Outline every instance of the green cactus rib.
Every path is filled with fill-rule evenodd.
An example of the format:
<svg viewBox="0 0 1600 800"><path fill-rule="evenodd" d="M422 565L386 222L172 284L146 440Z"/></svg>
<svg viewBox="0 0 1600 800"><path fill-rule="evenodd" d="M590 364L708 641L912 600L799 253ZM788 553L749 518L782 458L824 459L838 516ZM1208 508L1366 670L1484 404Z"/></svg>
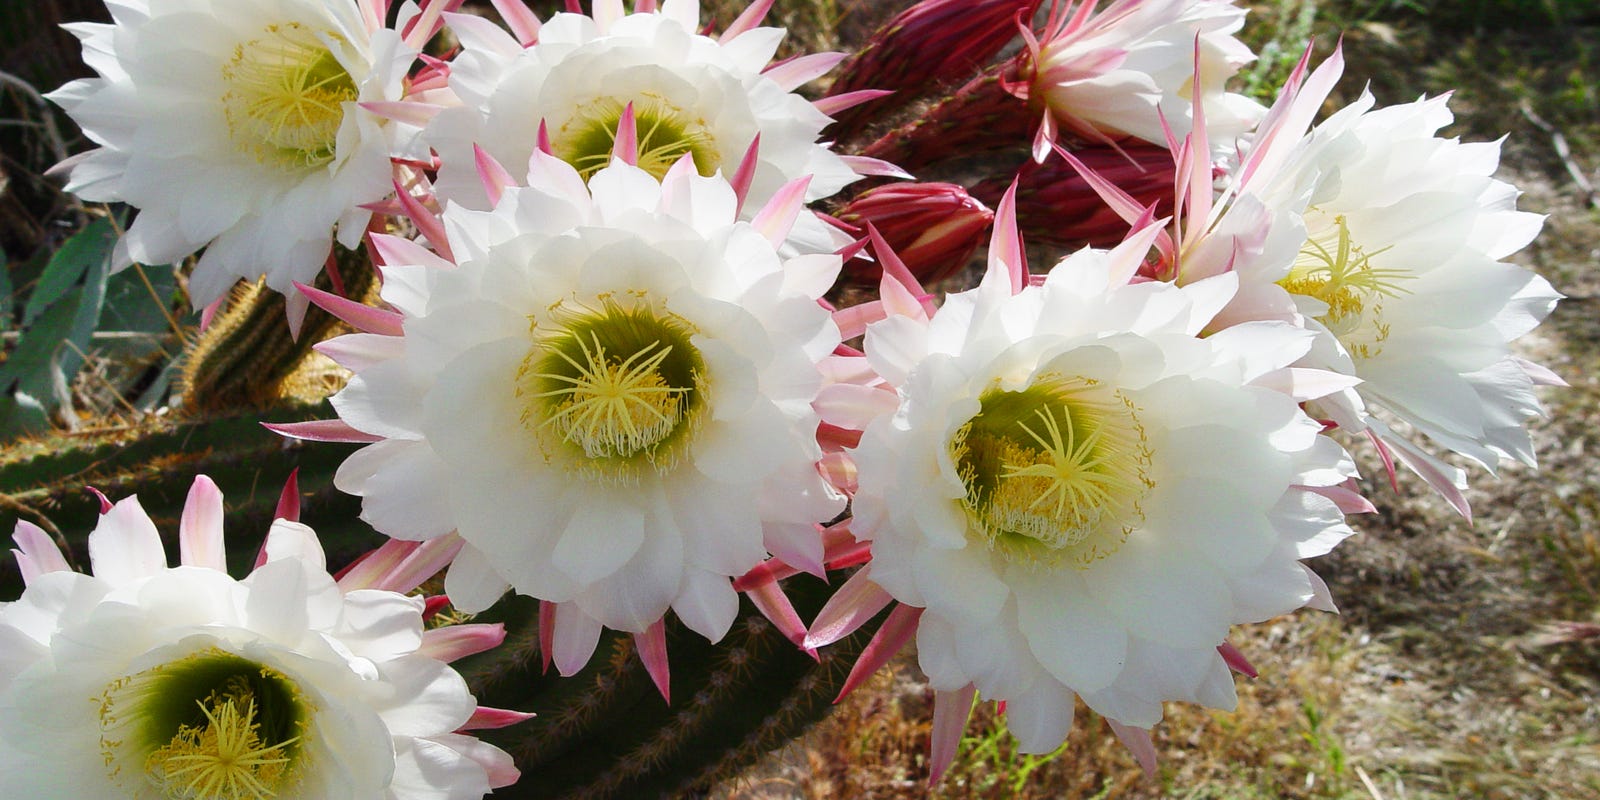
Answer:
<svg viewBox="0 0 1600 800"><path fill-rule="evenodd" d="M341 564L384 540L358 519L360 499L337 492L332 475L355 446L328 443L306 444L287 440L261 426L263 422L285 422L333 416L326 403L251 414L176 421L155 418L133 426L70 434L57 434L8 445L0 459L0 536L7 533L23 518L54 534L73 564L81 570L87 566L87 536L97 523L100 502L86 487L96 488L113 501L135 494L167 539L170 563L176 563L176 527L189 489L196 475L205 474L218 484L226 501L230 571L238 576L247 572L271 522L285 480L297 469L304 521L318 531L333 564ZM0 598L15 598L21 591L20 575L9 558L0 560Z"/></svg>
<svg viewBox="0 0 1600 800"><path fill-rule="evenodd" d="M298 335L291 334L287 323L285 297L258 285L243 287L185 356L181 385L184 406L192 412L211 413L267 408L293 401L295 395L304 395L287 385L313 352L311 347L338 331L344 323L314 305L308 310ZM335 257L346 297L368 299L377 289L377 274L364 250L351 250L335 245ZM333 282L324 270L312 284L317 288L332 292Z"/></svg>
<svg viewBox="0 0 1600 800"><path fill-rule="evenodd" d="M673 701L669 706L656 690L635 651L631 636L607 631L587 668L568 678L543 673L537 641L537 602L525 597L509 597L473 621L504 621L508 640L499 649L456 663L482 704L535 712L535 719L504 729L479 734L512 754L524 776L516 785L496 790L495 797L578 799L694 796L727 779L794 738L828 713L855 659L881 621L881 615L853 635L823 650L816 661L789 641L745 599L729 633L715 645L668 617L667 636ZM833 589L808 575L788 580L784 587L803 618L814 617Z"/></svg>

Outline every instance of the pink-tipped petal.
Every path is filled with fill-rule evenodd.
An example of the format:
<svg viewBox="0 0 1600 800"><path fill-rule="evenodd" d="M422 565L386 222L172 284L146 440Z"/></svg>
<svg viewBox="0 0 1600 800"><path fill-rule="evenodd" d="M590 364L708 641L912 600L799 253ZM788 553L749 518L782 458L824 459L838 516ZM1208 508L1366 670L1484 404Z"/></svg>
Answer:
<svg viewBox="0 0 1600 800"><path fill-rule="evenodd" d="M1139 764L1146 778L1152 779L1156 778L1157 754L1150 733L1147 729L1125 725L1114 720L1107 719L1107 723L1118 738L1130 752Z"/></svg>
<svg viewBox="0 0 1600 800"><path fill-rule="evenodd" d="M924 608L898 604L891 611L855 662L835 701L841 700L886 664L910 641L916 630Z"/></svg>
<svg viewBox="0 0 1600 800"><path fill-rule="evenodd" d="M425 630L422 635L422 641L416 652L447 663L495 648L503 642L506 634L502 623L486 624L472 623L452 625Z"/></svg>
<svg viewBox="0 0 1600 800"><path fill-rule="evenodd" d="M879 98L894 94L892 90L865 89L822 98L813 102L813 106L826 115L832 116L840 112Z"/></svg>
<svg viewBox="0 0 1600 800"><path fill-rule="evenodd" d="M356 443L372 443L384 441L384 437L360 431L350 426L341 419L317 420L292 423L262 423L264 427L288 438L310 441Z"/></svg>
<svg viewBox="0 0 1600 800"><path fill-rule="evenodd" d="M635 634L633 638L640 657L652 681L667 704L671 704L670 685L670 672L665 631L663 620L657 620L642 633Z"/></svg>
<svg viewBox="0 0 1600 800"><path fill-rule="evenodd" d="M838 641L853 633L892 602L893 597L870 579L868 569L857 572L836 590L818 614L804 642L804 646L809 649L821 648Z"/></svg>
<svg viewBox="0 0 1600 800"><path fill-rule="evenodd" d="M521 45L527 47L536 44L542 24L537 15L521 0L490 0L491 3Z"/></svg>
<svg viewBox="0 0 1600 800"><path fill-rule="evenodd" d="M456 265L439 257L435 252L410 239L389 234L376 233L369 235L369 241L380 263L384 265L414 265L440 269L453 269Z"/></svg>
<svg viewBox="0 0 1600 800"><path fill-rule="evenodd" d="M523 712L507 709L501 709L479 706L465 724L459 728L458 732L478 730L500 729L532 719L537 715L530 712Z"/></svg>
<svg viewBox="0 0 1600 800"><path fill-rule="evenodd" d="M69 571L70 567L56 543L45 531L34 524L25 520L18 520L13 537L19 548L12 551L15 557L25 583L30 583L39 575L57 571Z"/></svg>
<svg viewBox="0 0 1600 800"><path fill-rule="evenodd" d="M1304 487L1309 491L1327 498L1335 503L1343 514L1376 513L1377 509L1374 504L1351 485L1341 485L1339 486Z"/></svg>
<svg viewBox="0 0 1600 800"><path fill-rule="evenodd" d="M737 201L736 211L741 213L749 191L759 160L760 132L751 141L729 182L735 193Z"/></svg>
<svg viewBox="0 0 1600 800"><path fill-rule="evenodd" d="M880 283L880 297L885 315L905 315L921 321L928 321L935 309L930 298L918 280L873 224L868 223L868 234L882 271Z"/></svg>
<svg viewBox="0 0 1600 800"><path fill-rule="evenodd" d="M556 604L554 631L552 639L552 660L561 676L570 677L585 667L596 649L602 630L601 623L582 611L575 602Z"/></svg>
<svg viewBox="0 0 1600 800"><path fill-rule="evenodd" d="M1053 113L1046 109L1042 114L1041 123L1034 137L1032 148L1032 156L1035 163L1044 163L1051 149L1056 143L1059 138L1059 129Z"/></svg>
<svg viewBox="0 0 1600 800"><path fill-rule="evenodd" d="M296 281L295 286L309 301L341 320L364 332L384 335L399 336L403 334L402 315L396 312L377 308L315 288Z"/></svg>
<svg viewBox="0 0 1600 800"><path fill-rule="evenodd" d="M719 39L719 43L725 43L742 34L759 26L769 12L775 0L757 0L749 5L728 27L721 35Z"/></svg>
<svg viewBox="0 0 1600 800"><path fill-rule="evenodd" d="M634 13L654 13L658 10L656 0L635 0L634 9Z"/></svg>
<svg viewBox="0 0 1600 800"><path fill-rule="evenodd" d="M751 224L776 247L781 246L787 238L806 201L805 195L810 183L812 176L807 174L790 181L782 186L752 220Z"/></svg>
<svg viewBox="0 0 1600 800"><path fill-rule="evenodd" d="M515 180L500 163L474 142L473 151L476 170L491 205L498 205L505 189L516 184Z"/></svg>
<svg viewBox="0 0 1600 800"><path fill-rule="evenodd" d="M929 785L937 784L954 760L976 696L976 687L970 683L960 689L949 691L939 691L935 693L934 716L930 741L929 763L930 767Z"/></svg>
<svg viewBox="0 0 1600 800"><path fill-rule="evenodd" d="M1234 671L1253 679L1258 677L1258 672L1239 649L1235 646L1228 642L1224 642L1216 648L1226 664Z"/></svg>
<svg viewBox="0 0 1600 800"><path fill-rule="evenodd" d="M786 91L791 91L825 74L845 58L847 54L840 52L822 52L802 56L771 65L761 73L775 82Z"/></svg>
<svg viewBox="0 0 1600 800"><path fill-rule="evenodd" d="M196 477L191 486L180 519L179 528L180 560L184 565L206 567L226 573L226 567L223 532L224 507L222 493L209 477L202 475Z"/></svg>
<svg viewBox="0 0 1600 800"><path fill-rule="evenodd" d="M638 166L638 150L637 123L633 104L631 101L625 106L617 127L612 154L614 160L619 160L629 165Z"/></svg>
<svg viewBox="0 0 1600 800"><path fill-rule="evenodd" d="M1017 225L1016 206L1017 184L1014 180L996 208L988 256L988 268L982 281L1004 281L1003 285L1009 285L1012 294L1017 294L1027 285L1028 267Z"/></svg>
<svg viewBox="0 0 1600 800"><path fill-rule="evenodd" d="M464 546L464 540L452 533L419 543L391 540L379 548L377 553L361 562L358 568L340 578L339 585L346 590L365 588L404 593L412 591L447 567Z"/></svg>

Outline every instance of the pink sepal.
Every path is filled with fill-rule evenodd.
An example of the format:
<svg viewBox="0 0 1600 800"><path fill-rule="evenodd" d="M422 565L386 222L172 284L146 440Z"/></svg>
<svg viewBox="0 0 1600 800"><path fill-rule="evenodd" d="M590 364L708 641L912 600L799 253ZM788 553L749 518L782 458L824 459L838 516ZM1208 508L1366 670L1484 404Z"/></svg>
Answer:
<svg viewBox="0 0 1600 800"><path fill-rule="evenodd" d="M343 321L364 332L384 335L399 336L403 334L403 316L396 312L377 308L327 292L296 281L294 285L311 302Z"/></svg>
<svg viewBox="0 0 1600 800"><path fill-rule="evenodd" d="M373 589L404 593L410 592L435 575L451 562L464 545L464 541L453 532L424 542L408 541L391 539L363 558L338 578L339 587L347 591L360 588Z"/></svg>
<svg viewBox="0 0 1600 800"><path fill-rule="evenodd" d="M853 633L892 602L893 597L869 578L870 570L859 570L838 588L819 612L804 640L804 646L808 649L817 649L838 641Z"/></svg>
<svg viewBox="0 0 1600 800"><path fill-rule="evenodd" d="M992 232L988 256L988 265L984 280L1007 280L1012 294L1018 294L1028 283L1028 265L1017 225L1016 206L1017 182L1013 181L995 210Z"/></svg>
<svg viewBox="0 0 1600 800"><path fill-rule="evenodd" d="M885 665L908 643L915 632L924 608L899 604L894 607L854 664L835 701L841 700L878 670Z"/></svg>
<svg viewBox="0 0 1600 800"><path fill-rule="evenodd" d="M746 594L759 611L790 641L816 659L816 653L805 645L806 629L790 601L777 582L769 582L750 589Z"/></svg>
<svg viewBox="0 0 1600 800"><path fill-rule="evenodd" d="M114 508L114 504L107 498L105 494L96 488L91 486L85 486L85 490L92 494L98 499L100 507L99 512L102 516L108 513Z"/></svg>
<svg viewBox="0 0 1600 800"><path fill-rule="evenodd" d="M537 43L541 23L536 14L521 0L490 0L493 7L497 10L511 32L525 48Z"/></svg>
<svg viewBox="0 0 1600 800"><path fill-rule="evenodd" d="M774 4L774 0L757 0L749 5L728 27L720 36L719 43L725 43L742 34L759 26Z"/></svg>
<svg viewBox="0 0 1600 800"><path fill-rule="evenodd" d="M670 687L670 672L664 624L664 620L658 619L642 633L634 634L634 642L641 659L652 681L667 704L671 704Z"/></svg>
<svg viewBox="0 0 1600 800"><path fill-rule="evenodd" d="M840 112L864 103L894 94L892 90L864 89L821 98L813 102L813 106L830 117Z"/></svg>
<svg viewBox="0 0 1600 800"><path fill-rule="evenodd" d="M957 753L962 736L969 718L976 693L976 686L970 683L960 689L949 691L939 691L935 693L934 716L930 741L929 762L930 768L929 785L937 784L953 761Z"/></svg>
<svg viewBox="0 0 1600 800"><path fill-rule="evenodd" d="M752 140L729 182L735 193L737 201L736 212L742 212L759 160L760 133L758 132Z"/></svg>
<svg viewBox="0 0 1600 800"><path fill-rule="evenodd" d="M493 649L503 643L506 633L502 623L486 624L473 624L451 625L425 630L422 635L422 642L417 652L443 662L449 663L464 657Z"/></svg>
<svg viewBox="0 0 1600 800"><path fill-rule="evenodd" d="M440 218L408 191L397 181L392 181L396 199L400 204L405 215L434 249L445 259L451 261L455 260L449 245L447 234Z"/></svg>
<svg viewBox="0 0 1600 800"><path fill-rule="evenodd" d="M1152 779L1156 778L1157 754L1149 730L1126 725L1108 718L1107 722L1113 732L1134 757L1141 767L1146 778Z"/></svg>
<svg viewBox="0 0 1600 800"><path fill-rule="evenodd" d="M1225 641L1216 648L1226 664L1234 671L1253 679L1258 677L1258 672L1239 649L1230 643Z"/></svg>
<svg viewBox="0 0 1600 800"><path fill-rule="evenodd" d="M766 238L775 247L780 247L787 238L805 203L805 196L812 176L807 174L790 181L780 187L751 221L751 225Z"/></svg>
<svg viewBox="0 0 1600 800"><path fill-rule="evenodd" d="M533 713L479 706L467 721L456 732L478 730L499 729L523 722L538 716Z"/></svg>
<svg viewBox="0 0 1600 800"><path fill-rule="evenodd" d="M515 180L500 163L474 142L473 151L476 170L491 205L498 205L505 189L516 184Z"/></svg>
<svg viewBox="0 0 1600 800"><path fill-rule="evenodd" d="M359 431L340 419L316 420L292 423L262 423L263 427L289 438L310 441L356 443L372 443L384 441L384 437Z"/></svg>
<svg viewBox="0 0 1600 800"><path fill-rule="evenodd" d="M418 127L424 127L445 108L441 105L421 102L414 101L368 101L357 104L362 108L380 117Z"/></svg>

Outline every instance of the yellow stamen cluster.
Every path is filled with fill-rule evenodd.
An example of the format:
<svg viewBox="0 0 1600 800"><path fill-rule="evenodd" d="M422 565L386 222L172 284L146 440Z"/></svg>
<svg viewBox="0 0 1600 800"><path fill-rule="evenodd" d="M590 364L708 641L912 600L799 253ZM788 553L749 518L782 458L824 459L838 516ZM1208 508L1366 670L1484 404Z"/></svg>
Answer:
<svg viewBox="0 0 1600 800"><path fill-rule="evenodd" d="M549 321L533 324L534 343L522 362L517 379L517 396L522 405L521 422L539 443L547 463L560 462L589 477L612 483L636 483L646 472L664 473L673 468L704 414L704 364L691 339L695 328L642 295L623 298L606 295L595 305L567 301L552 308Z"/></svg>
<svg viewBox="0 0 1600 800"><path fill-rule="evenodd" d="M357 100L359 92L354 80L314 31L296 22L269 26L262 37L236 46L231 60L221 70L228 90L221 99L228 126L236 145L262 162L292 169L316 167L334 160L337 136L344 119L344 103Z"/></svg>
<svg viewBox="0 0 1600 800"><path fill-rule="evenodd" d="M578 340L583 354L582 363L557 350L555 354L575 370L577 375L534 373L538 377L570 385L531 396L557 399L554 409L540 425L553 429L566 441L579 445L589 458L629 457L660 442L676 426L683 395L692 388L667 386L657 369L673 348L654 341L620 361L609 356L596 335L588 341Z"/></svg>
<svg viewBox="0 0 1600 800"><path fill-rule="evenodd" d="M1329 311L1317 317L1356 358L1370 358L1379 354L1391 328L1383 319L1383 300L1407 293L1400 283L1411 277L1405 270L1380 268L1371 265L1371 259L1383 253L1387 248L1369 254L1353 242L1346 218L1339 215L1334 217L1332 230L1308 240L1287 277L1279 283L1290 293L1316 298L1327 305Z"/></svg>
<svg viewBox="0 0 1600 800"><path fill-rule="evenodd" d="M970 522L994 548L1015 559L1052 566L1063 563L1082 568L1114 552L1144 518L1140 503L1154 485L1149 476L1151 453L1134 404L1122 394L1087 378L1048 377L1020 392L992 390L982 397L980 412L956 433L950 449L968 491L964 501Z"/></svg>
<svg viewBox="0 0 1600 800"><path fill-rule="evenodd" d="M706 176L714 173L720 162L707 122L690 114L656 95L646 93L633 100L638 152L637 167L660 179L684 154L691 154L700 173ZM585 179L610 163L620 122L627 103L614 98L600 98L581 110L561 128L556 137L557 154L576 168Z"/></svg>
<svg viewBox="0 0 1600 800"><path fill-rule="evenodd" d="M303 774L304 748L314 709L290 678L271 668L214 647L122 677L108 684L98 701L101 732L100 745L109 779L130 797L145 800L262 800L293 795Z"/></svg>
<svg viewBox="0 0 1600 800"><path fill-rule="evenodd" d="M270 745L261 743L254 696L246 683L231 680L228 687L197 703L206 718L204 726L181 726L169 744L151 753L146 760L146 773L169 800L264 800L275 797L291 764L284 751L300 739L296 737Z"/></svg>

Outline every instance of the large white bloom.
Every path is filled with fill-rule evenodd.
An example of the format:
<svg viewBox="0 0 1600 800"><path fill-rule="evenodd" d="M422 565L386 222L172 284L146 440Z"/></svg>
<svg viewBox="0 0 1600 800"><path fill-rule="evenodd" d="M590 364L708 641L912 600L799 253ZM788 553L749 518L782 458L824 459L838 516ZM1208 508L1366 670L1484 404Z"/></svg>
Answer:
<svg viewBox="0 0 1600 800"><path fill-rule="evenodd" d="M389 536L419 540L456 531L469 543L452 567L445 587L458 606L485 607L510 585L520 592L558 604L555 657L564 673L585 663L602 626L642 633L671 607L690 627L716 641L732 623L738 605L729 579L757 565L769 549L797 563L819 564L821 544L813 526L842 511L843 498L831 493L816 472L818 420L810 405L822 380L815 364L839 345L839 331L817 301L840 270L837 255L780 258L775 244L749 223L737 222L734 191L719 177L701 178L686 157L663 181L620 161L584 180L570 164L538 152L526 188L509 188L491 213L451 207L442 215L458 265L452 268L406 241L377 237L388 256L382 297L403 314L403 336L345 336L327 350L357 371L333 404L347 425L385 439L348 458L336 476L340 489L363 496L363 517Z"/></svg>
<svg viewBox="0 0 1600 800"><path fill-rule="evenodd" d="M1302 139L1269 174L1253 176L1240 201L1292 213L1290 224L1274 223L1274 241L1292 235L1289 251L1237 264L1245 290L1225 315L1226 321L1282 317L1287 308L1320 336L1304 364L1360 378L1360 385L1318 402L1312 410L1352 432L1369 430L1465 513L1465 474L1393 431L1386 420L1401 419L1435 443L1494 470L1502 457L1535 464L1526 421L1542 412L1533 385L1560 382L1551 372L1511 354L1508 343L1539 325L1560 296L1547 281L1527 269L1500 261L1526 245L1540 230L1542 216L1515 210L1516 188L1492 177L1499 158L1499 142L1467 143L1434 135L1452 120L1445 96L1374 110L1372 96L1365 94Z"/></svg>
<svg viewBox="0 0 1600 800"><path fill-rule="evenodd" d="M112 24L77 23L65 26L83 40L85 60L101 77L75 81L50 94L100 147L72 161L68 189L89 200L127 202L141 211L117 250L120 262L170 263L206 247L189 284L196 305L210 304L240 278L254 279L265 272L270 288L291 293L293 281L313 278L327 257L337 224L339 241L350 248L359 242L371 213L357 206L380 199L391 190L388 137L395 126L360 108L358 102L398 100L413 55L393 30L371 29L353 0L111 0Z"/></svg>
<svg viewBox="0 0 1600 800"><path fill-rule="evenodd" d="M1082 0L1077 4L1057 3L1036 47L1029 93L1046 107L1045 135L1050 138L1055 124L1089 137L1129 135L1158 144L1166 144L1163 118L1179 139L1189 132L1194 120L1192 106L1197 82L1203 99L1208 138L1220 152L1232 152L1234 139L1248 130L1262 115L1261 107L1245 96L1225 91L1226 81L1256 56L1233 35L1242 28L1246 11L1227 0L1115 0L1096 12L1097 0Z"/></svg>
<svg viewBox="0 0 1600 800"><path fill-rule="evenodd" d="M852 531L873 541L867 576L903 604L925 608L916 631L919 662L937 691L955 691L970 684L989 699L1008 700L1008 725L1028 752L1048 752L1070 729L1075 694L1103 716L1128 726L1148 728L1160 719L1162 700L1184 700L1228 709L1236 702L1229 670L1218 651L1232 624L1260 621L1309 604L1329 607L1323 583L1298 560L1324 553L1351 533L1330 489L1354 473L1348 458L1282 389L1320 383L1313 375L1284 370L1310 345L1310 334L1277 322L1243 326L1203 339L1196 336L1232 294L1235 279L1226 275L1183 288L1157 282L1126 285L1150 245L1146 234L1109 253L1085 250L1056 265L1042 285L1013 290L994 268L977 289L950 296L930 321L898 315L868 326L865 355L898 394L898 409L870 423L855 454L859 472Z"/></svg>
<svg viewBox="0 0 1600 800"><path fill-rule="evenodd" d="M0 769L7 797L163 800L260 800L268 797L367 800L470 800L517 779L508 755L460 732L478 708L462 677L427 651L420 598L371 589L345 590L328 575L316 536L301 524L279 520L268 535L264 562L242 581L223 572L222 498L204 478L197 481L182 521L183 565L169 569L158 532L135 498L124 499L103 515L89 539L93 576L71 571L47 535L25 521L17 526L18 560L29 585L18 601L0 604Z"/></svg>
<svg viewBox="0 0 1600 800"><path fill-rule="evenodd" d="M472 18L451 18L464 50L451 64L450 87L460 104L443 110L426 129L423 139L438 151L442 164L435 187L440 197L483 210L490 206L474 172L474 143L505 165L524 165L535 148L541 123L546 126L553 152L589 176L609 162L618 125L625 108L632 103L637 119L641 167L658 178L682 156L689 153L702 175L733 174L758 136L759 160L749 185L745 209L758 209L786 182L810 174L807 200L829 197L858 176L817 137L830 118L792 90L820 69L790 69L763 74L785 32L778 28L753 28L721 41L699 34L698 3L668 0L659 12L620 15L621 2L596 4L615 8L597 18L576 14L556 14L538 29L537 42L525 49L507 33ZM812 215L804 213L790 239L805 252L830 252L848 240ZM791 66L820 63L815 57Z"/></svg>

